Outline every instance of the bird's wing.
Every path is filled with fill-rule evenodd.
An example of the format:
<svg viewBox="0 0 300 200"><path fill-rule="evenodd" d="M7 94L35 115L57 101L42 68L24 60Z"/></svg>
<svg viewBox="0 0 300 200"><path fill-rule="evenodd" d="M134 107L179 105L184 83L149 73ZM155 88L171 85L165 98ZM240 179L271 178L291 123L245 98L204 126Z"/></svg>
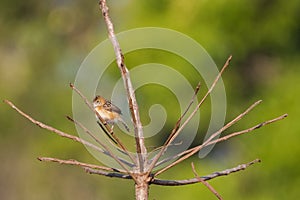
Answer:
<svg viewBox="0 0 300 200"><path fill-rule="evenodd" d="M113 104L111 104L111 110L118 113L118 114L122 114L121 110L116 106Z"/></svg>
<svg viewBox="0 0 300 200"><path fill-rule="evenodd" d="M116 106L109 101L107 101L104 105L103 107L107 110L111 112L115 112L119 114L122 114L121 110Z"/></svg>

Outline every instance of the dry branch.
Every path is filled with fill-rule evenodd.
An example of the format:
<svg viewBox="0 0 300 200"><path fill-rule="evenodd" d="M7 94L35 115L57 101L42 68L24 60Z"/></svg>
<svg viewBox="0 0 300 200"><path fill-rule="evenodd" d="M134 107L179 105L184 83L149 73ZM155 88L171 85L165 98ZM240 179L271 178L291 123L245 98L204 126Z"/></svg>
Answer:
<svg viewBox="0 0 300 200"><path fill-rule="evenodd" d="M86 167L94 169L103 170L107 171L114 172L126 173L126 171L113 168L107 167L91 164L80 162L76 160L72 159L68 160L64 160L56 158L46 157L38 157L39 162L40 161L49 162L55 162L60 164L73 165L82 167Z"/></svg>
<svg viewBox="0 0 300 200"><path fill-rule="evenodd" d="M200 145L185 151L186 152L181 153L180 156L185 155L164 168L155 173L155 176L157 176L162 173L176 165L190 157L201 150L203 148L206 146L220 142L239 135L244 134L259 128L266 125L277 121L285 118L286 116L287 118L287 114L285 114L283 115L278 117L271 120L266 121L247 129L240 131L232 133L228 135L212 141L210 141L214 138L208 138L211 140L208 140L202 144Z"/></svg>
<svg viewBox="0 0 300 200"><path fill-rule="evenodd" d="M230 174L244 170L250 166L256 163L261 162L258 158L248 163L242 164L241 164L233 168L230 168L225 170L214 172L214 173L203 176L200 177L202 181L208 181L221 176L225 176ZM193 184L201 182L198 177L194 178L181 180L170 180L160 179L153 177L154 178L150 179L149 184L159 185L164 186L177 186ZM104 170L99 170L90 168L86 171L91 174L92 174L108 176L113 177L107 172L102 171ZM114 177L126 179L132 179L132 177L124 175L122 177L121 174L115 173L116 177L115 175Z"/></svg>
<svg viewBox="0 0 300 200"><path fill-rule="evenodd" d="M99 124L101 128L108 136L112 136L113 140L114 139L121 149L122 149L126 152L128 152L128 151L125 146L121 142L117 136L116 136L111 128L95 109L93 107L87 98L83 95L79 89L75 87L72 83L70 83L70 87L82 98L85 103L89 108L92 112L94 112L98 119L100 120ZM100 125L102 125L103 123L104 127ZM133 159L132 156L131 159ZM136 161L133 162L136 163Z"/></svg>
<svg viewBox="0 0 300 200"><path fill-rule="evenodd" d="M257 101L249 107L242 113L239 115L234 119L228 123L220 129L211 135L206 141L206 143L210 142L212 139L218 136L227 129L229 128L240 120L254 108L263 101L260 100L258 101ZM167 158L159 162L157 162L156 166L158 166L169 161L177 158L190 152L194 150L195 148L191 149L189 149L186 151L178 154L172 157ZM205 146L205 143L201 144L201 145Z"/></svg>
<svg viewBox="0 0 300 200"><path fill-rule="evenodd" d="M245 169L253 164L260 162L259 158L248 163L239 165L236 167L230 169L222 170L224 171L215 172L211 174L204 176L199 177L202 178L203 181L207 181L221 176L225 176L238 171L245 170ZM183 180L166 180L154 178L151 182L151 184L161 185L166 186L179 186L184 185L193 184L201 182L198 178L187 179Z"/></svg>
<svg viewBox="0 0 300 200"><path fill-rule="evenodd" d="M165 143L169 143L169 141L173 136L176 132L180 126L182 120L186 114L187 113L194 102L195 98L196 98L198 93L200 89L201 83L199 82L195 89L194 94L189 103L185 111L184 112L177 121L174 127L171 132L170 136L168 138Z"/></svg>
<svg viewBox="0 0 300 200"><path fill-rule="evenodd" d="M127 165L132 166L131 164L124 160L115 156L116 155L111 154L108 152L91 143L76 136L71 135L59 130L55 128L38 121L34 119L22 111L18 108L11 102L7 100L4 100L4 102L8 104L10 106L20 114L27 119L41 128L48 130L62 137L68 138L87 146L92 148L103 154L111 156L113 159L114 157L117 163L129 174L131 174L129 169L125 166Z"/></svg>
<svg viewBox="0 0 300 200"><path fill-rule="evenodd" d="M127 93L128 101L131 114L132 122L133 122L136 144L136 151L138 155L139 161L139 169L142 174L145 169L147 162L146 163L147 155L147 150L145 146L142 126L140 118L138 106L128 70L125 64L124 60L124 56L122 52L118 41L116 37L114 32L114 28L110 18L108 14L108 9L107 5L106 0L100 0L99 3L102 14L107 27L109 37L113 46L116 57L117 64L121 73L124 84L125 89Z"/></svg>
<svg viewBox="0 0 300 200"><path fill-rule="evenodd" d="M212 141L207 143L207 144L204 145L207 146L213 144L230 139L230 138L240 135L250 132L262 127L271 123L273 123L277 121L281 120L287 117L288 115L289 114L284 114L276 118L263 122L252 127L244 130L232 133L228 135Z"/></svg>
<svg viewBox="0 0 300 200"><path fill-rule="evenodd" d="M85 171L90 174L95 174L109 177L114 178L130 179L134 178L133 177L129 175L125 174L118 173L114 172L108 172L103 170L95 169L87 167L84 167Z"/></svg>
<svg viewBox="0 0 300 200"><path fill-rule="evenodd" d="M114 139L120 148L122 153L126 154L131 159L132 163L120 158L114 154L110 150L104 143L97 139L93 133L79 122L70 117L66 117L82 129L101 146L101 148L83 139L66 133L36 120L16 107L12 102L5 100L3 101L32 123L42 128L50 131L62 137L68 138L94 149L101 153L114 159L123 169L118 169L91 164L81 162L74 160L62 160L57 158L41 157L37 158L41 161L54 162L62 164L78 166L82 168L88 173L101 175L114 178L131 179L135 180L136 195L136 199L148 199L148 190L150 184L166 186L177 186L197 183L201 182L220 199L223 198L206 181L222 176L228 175L245 169L251 165L260 162L259 158L248 163L239 165L236 167L228 169L222 171L218 171L208 175L200 177L196 171L192 163L192 169L196 178L181 180L168 180L158 179L157 176L200 151L204 147L226 140L239 135L247 133L266 125L285 118L287 113L274 119L263 122L245 130L234 132L220 138L216 138L230 127L235 124L251 111L255 107L262 101L258 101L253 104L245 111L210 136L206 141L199 145L173 156L160 161L160 159L167 149L190 121L198 111L200 107L211 93L224 71L229 65L232 55L228 58L221 70L204 96L184 122L182 123L183 119L187 113L197 96L200 86L200 82L197 86L188 106L183 114L179 118L164 145L157 149L158 152L151 161L147 156L147 150L145 146L142 125L140 119L138 106L128 70L125 64L123 54L118 41L114 32L114 28L108 13L108 8L105 0L100 0L99 4L108 32L109 37L114 49L117 64L121 74L126 92L132 120L134 128L137 158L133 157L119 139L114 134L112 129L101 117L95 110L87 98L71 83L70 86L84 101L91 110L93 111L100 121L101 128ZM173 160L173 162L157 172L153 172L153 168L160 165ZM132 171L127 167L133 167Z"/></svg>
<svg viewBox="0 0 300 200"><path fill-rule="evenodd" d="M197 174L193 161L191 164L192 170L196 178L208 188L219 200L222 200L222 198L218 192L207 182L205 181L200 177L199 178L198 172Z"/></svg>
<svg viewBox="0 0 300 200"><path fill-rule="evenodd" d="M225 63L221 70L218 74L214 81L204 96L193 111L190 115L184 122L177 130L175 133L171 134L169 138L167 139L159 153L156 156L153 160L149 168L149 173L151 172L156 165L160 158L166 150L170 144L180 133L187 124L194 116L196 114L200 107L214 88L220 78L225 69L228 67L230 62L232 58L232 56L229 56L229 57Z"/></svg>
<svg viewBox="0 0 300 200"><path fill-rule="evenodd" d="M67 115L67 119L71 121L75 124L79 126L82 129L91 137L107 151L111 157L112 157L117 161L118 159L110 150L105 144L98 139L97 138L93 133L79 122L75 120L68 116ZM126 150L124 152L122 151L124 153L130 157L133 162L132 167L136 164L134 159L131 155L126 149L127 148L123 148Z"/></svg>

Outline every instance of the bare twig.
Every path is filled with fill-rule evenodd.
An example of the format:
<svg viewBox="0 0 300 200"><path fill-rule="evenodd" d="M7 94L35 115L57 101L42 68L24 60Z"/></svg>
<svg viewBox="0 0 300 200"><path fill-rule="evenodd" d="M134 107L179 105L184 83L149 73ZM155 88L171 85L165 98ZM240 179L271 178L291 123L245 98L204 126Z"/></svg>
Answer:
<svg viewBox="0 0 300 200"><path fill-rule="evenodd" d="M167 144L170 139L175 134L179 127L183 118L186 114L190 108L191 106L194 102L195 98L196 98L200 88L201 84L200 82L199 82L196 87L194 93L193 97L191 99L185 111L184 112L177 121L168 138L165 142L164 145L156 148L152 151L150 153L160 150ZM179 145L183 143L181 142L177 144L174 145ZM154 159L150 160L152 162L153 160ZM156 159L158 158L153 158ZM155 166L157 166L156 164ZM170 144L169 145L170 147Z"/></svg>
<svg viewBox="0 0 300 200"><path fill-rule="evenodd" d="M164 145L156 148L152 151L150 153L160 150L166 145L176 132L178 129L184 116L185 116L188 111L193 103L194 103L195 98L196 98L200 88L201 84L200 82L199 82L196 87L194 93L194 94L191 99L185 111L184 112L177 121L168 138L165 142ZM181 142L177 144L174 145L179 145L183 143ZM154 159L150 160L152 162L153 160ZM153 158L156 159L158 158ZM156 164L155 166L157 166ZM170 144L169 145L170 147Z"/></svg>
<svg viewBox="0 0 300 200"><path fill-rule="evenodd" d="M94 149L113 159L120 165L122 169L118 169L80 162L76 160L64 160L56 158L42 157L37 158L41 161L54 162L62 164L78 166L84 169L88 173L101 175L114 178L131 179L135 180L136 199L148 199L148 192L150 184L169 186L177 186L197 183L201 182L219 199L223 199L214 188L206 181L222 176L228 175L245 169L251 165L260 162L259 158L248 163L239 165L237 167L215 172L206 176L199 176L193 163L191 163L195 178L180 180L164 180L156 178L157 176L200 151L204 147L215 144L219 142L227 140L233 137L247 133L266 125L285 118L287 114L278 117L264 122L247 129L229 134L220 138L217 137L230 127L239 121L257 105L262 101L257 101L241 114L214 133L205 141L202 144L171 157L164 159L160 159L171 145L177 145L172 143L181 132L196 114L202 105L214 89L225 69L229 66L232 56L228 58L221 70L206 93L200 101L187 117L185 117L190 109L198 93L200 86L200 82L196 88L194 94L184 112L177 121L168 138L160 148L154 149L160 151L151 159L148 158L147 150L145 146L142 124L140 119L139 110L129 72L125 64L124 57L118 41L115 34L113 25L108 13L108 9L106 0L100 0L99 5L107 27L109 38L113 46L116 58L116 62L121 73L126 93L134 129L137 156L135 157L130 153L115 134L112 129L94 108L87 98L71 83L70 86L84 101L87 105L95 114L99 120L99 124L103 131L119 146L118 150L125 154L131 159L132 163L125 160L115 154L87 128L79 122L70 117L66 117L78 126L100 145L100 147L79 137L68 134L34 119L29 115L25 113L15 106L11 101L3 100L21 115L41 128L48 130L62 137L68 138ZM155 173L153 172L153 168L169 161L174 161Z"/></svg>
<svg viewBox="0 0 300 200"><path fill-rule="evenodd" d="M180 117L176 123L169 137L166 142L167 143L169 143L169 141L173 136L176 132L180 126L181 122L183 118L186 114L190 108L191 106L194 102L195 98L196 98L200 88L201 84L200 82L199 82L196 87L194 93L194 94L191 99L186 109L182 115Z"/></svg>
<svg viewBox="0 0 300 200"><path fill-rule="evenodd" d="M221 176L225 176L230 174L244 170L250 166L261 161L260 159L256 159L248 163L242 164L241 164L233 168L227 169L222 171L218 171L208 175L202 176L200 181L198 177L194 178L181 180L168 180L160 179L153 177L149 182L149 184L152 184L164 186L177 186L193 184L198 183L202 181L208 181ZM113 173L107 172L103 170L99 170L88 167L84 168L88 173L93 174L102 175L110 177L113 177L127 179L132 179L132 177L131 176L117 173Z"/></svg>
<svg viewBox="0 0 300 200"><path fill-rule="evenodd" d="M41 128L48 130L62 137L63 137L74 140L75 141L83 144L93 148L98 151L102 153L104 153L104 150L78 137L71 135L59 130L52 127L36 120L31 117L22 111L13 104L13 103L8 100L5 100L3 101L15 110L24 117Z"/></svg>
<svg viewBox="0 0 300 200"><path fill-rule="evenodd" d="M91 130L89 130L83 125L79 122L73 119L69 116L67 116L67 119L71 121L77 125L82 129L91 137L106 150L111 157L113 157L120 165L119 161L119 157L118 159L115 154L113 154L107 146L96 137L95 136L94 134L89 131ZM129 152L125 150L124 153L129 156L129 157L132 161L132 162L136 164L134 159ZM131 166L134 165L133 163Z"/></svg>
<svg viewBox="0 0 300 200"><path fill-rule="evenodd" d="M20 114L27 119L38 126L42 128L50 131L62 137L68 138L87 146L88 146L102 153L107 155L108 153L102 149L95 145L87 141L80 138L66 133L55 128L38 121L34 119L22 111L18 108L11 102L7 100L4 100L4 102L8 104L10 106ZM123 164L124 160L123 162L117 158L118 162L124 170L128 172L129 175L129 169Z"/></svg>
<svg viewBox="0 0 300 200"><path fill-rule="evenodd" d="M87 98L82 94L80 90L76 88L74 84L70 83L69 86L82 98L85 103L89 108L97 117L105 127L106 129L103 128L102 130L106 132L106 134L110 134L113 135L113 131L108 125L106 122L94 108Z"/></svg>
<svg viewBox="0 0 300 200"><path fill-rule="evenodd" d="M83 99L85 103L96 115L100 120L102 122L98 122L101 123L106 127L101 127L104 132L108 135L111 135L113 138L117 143L121 149L125 151L132 161L136 164L136 162L134 158L131 155L125 146L119 139L114 133L113 135L113 130L109 127L105 120L104 121L98 112L96 112L96 111L85 96L82 94L80 90L75 87L72 83L70 83L70 87ZM106 128L106 130L104 129ZM105 131L107 130L107 132Z"/></svg>
<svg viewBox="0 0 300 200"><path fill-rule="evenodd" d="M181 122L183 118L186 114L190 108L191 106L194 102L195 98L196 98L200 88L201 83L199 82L195 89L194 94L191 99L186 109L182 115L180 117L176 123L174 127L171 132L171 133L163 146L165 146L165 145L170 143L169 140L171 140L176 132L180 126Z"/></svg>
<svg viewBox="0 0 300 200"><path fill-rule="evenodd" d="M39 162L40 161L49 162L55 162L60 164L73 165L83 167L88 167L90 168L102 170L114 172L126 173L126 171L113 168L106 167L102 166L96 165L80 162L76 160L73 159L69 160L64 160L55 158L47 157L38 157Z"/></svg>
<svg viewBox="0 0 300 200"><path fill-rule="evenodd" d="M219 200L222 200L222 198L218 192L207 182L202 179L204 178L200 178L198 174L195 169L194 163L192 161L191 165L193 172L196 178L208 188Z"/></svg>
<svg viewBox="0 0 300 200"><path fill-rule="evenodd" d="M194 102L200 89L201 83L199 82L196 87L194 91L193 97L191 99L188 105L188 106L182 115L179 119L178 122L180 122L175 124L179 124L179 126L182 119L186 114L189 110L191 106Z"/></svg>
<svg viewBox="0 0 300 200"><path fill-rule="evenodd" d="M256 163L261 162L260 159L256 159L248 163L242 164L241 164L233 168L227 169L222 171L218 171L208 175L203 176L199 177L204 181L208 181L221 176L225 176L230 174L244 170L248 167ZM154 178L150 180L149 184L152 184L166 186L177 186L193 184L201 182L198 178L194 178L181 180L168 180L160 179L153 177ZM131 176L117 173L116 174L107 172L103 170L92 169L91 167L86 167L88 168L85 168L88 173L93 174L101 175L126 179L132 179L132 177Z"/></svg>
<svg viewBox="0 0 300 200"><path fill-rule="evenodd" d="M220 129L211 135L205 142L205 143L201 144L201 145L205 146L205 144L206 143L210 142L211 140L219 135L224 131L236 123L240 120L254 108L263 101L260 100L258 101L257 101L249 107L242 113L235 118ZM190 149L186 151L178 154L172 157L168 158L165 159L157 163L156 166L160 165L169 161L177 158L185 154L187 153L185 152L190 152L193 150L191 149Z"/></svg>
<svg viewBox="0 0 300 200"><path fill-rule="evenodd" d="M108 172L103 170L95 169L88 167L84 167L85 171L90 174L94 174L101 175L113 178L131 179L133 179L133 177L129 175L120 173L112 172Z"/></svg>
<svg viewBox="0 0 300 200"><path fill-rule="evenodd" d="M217 76L210 88L209 88L207 92L198 104L191 114L177 130L174 134L172 134L170 138L166 141L161 150L156 156L153 160L149 168L149 171L152 171L158 161L168 147L169 144L178 136L181 131L194 116L196 114L200 107L214 88L221 76L224 71L229 65L230 62L232 58L232 56L229 56L223 67Z"/></svg>
<svg viewBox="0 0 300 200"><path fill-rule="evenodd" d="M262 123L256 125L250 128L237 132L232 133L228 135L212 141L208 142L207 142L208 140L204 143L200 145L186 151L180 154L181 156L184 155L184 156L180 158L164 168L155 173L155 177L156 176L171 168L184 160L185 160L193 155L202 149L203 147L220 142L236 136L247 133L254 130L271 123L275 122L284 118L287 117L287 113L283 115L278 117L271 120L266 121Z"/></svg>
<svg viewBox="0 0 300 200"><path fill-rule="evenodd" d="M223 141L227 140L232 137L233 137L250 132L256 129L261 128L261 127L275 122L283 119L287 117L288 115L289 114L284 114L276 118L263 122L252 127L244 130L232 133L228 135L212 141L206 144L205 146L206 146Z"/></svg>
<svg viewBox="0 0 300 200"><path fill-rule="evenodd" d="M201 177L203 181L207 181L221 176L225 176L238 171L245 170L245 169L253 164L260 162L262 162L258 159L256 159L248 163L239 165L236 167L213 173L205 176L201 176L200 179ZM165 180L154 178L151 180L151 184L153 184L165 186L177 186L184 185L193 184L201 182L198 178L187 179L185 180Z"/></svg>
<svg viewBox="0 0 300 200"><path fill-rule="evenodd" d="M114 32L114 28L108 13L108 8L105 0L100 0L99 5L107 27L109 37L113 46L116 57L117 64L121 73L121 74L127 94L129 106L134 127L136 146L136 151L138 155L139 161L139 168L140 172L144 172L147 156L147 150L144 143L144 139L142 126L139 113L138 106L128 70L125 64L124 60L124 56L122 52L118 41L116 37Z"/></svg>
<svg viewBox="0 0 300 200"><path fill-rule="evenodd" d="M109 148L103 143L88 129L82 124L79 122L75 120L69 116L66 116L67 119L72 122L76 125L78 126L91 137L99 144L105 149L108 150Z"/></svg>

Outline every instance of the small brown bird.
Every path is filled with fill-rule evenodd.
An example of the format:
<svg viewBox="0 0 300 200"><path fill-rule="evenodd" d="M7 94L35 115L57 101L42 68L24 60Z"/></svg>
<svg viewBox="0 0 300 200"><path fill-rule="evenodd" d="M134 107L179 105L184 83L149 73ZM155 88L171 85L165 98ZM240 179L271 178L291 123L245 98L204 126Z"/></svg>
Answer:
<svg viewBox="0 0 300 200"><path fill-rule="evenodd" d="M97 95L94 99L93 101L93 105L95 109L104 121L112 125L111 128L113 130L114 124L118 123L116 122L121 122L127 131L129 132L129 128L125 122L121 117L122 113L120 109L109 101L101 96Z"/></svg>

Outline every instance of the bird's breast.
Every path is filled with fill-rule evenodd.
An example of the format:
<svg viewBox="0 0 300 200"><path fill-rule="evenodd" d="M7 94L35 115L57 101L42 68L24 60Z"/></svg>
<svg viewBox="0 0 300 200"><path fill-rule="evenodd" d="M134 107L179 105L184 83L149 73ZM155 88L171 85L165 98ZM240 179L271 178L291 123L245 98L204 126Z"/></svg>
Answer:
<svg viewBox="0 0 300 200"><path fill-rule="evenodd" d="M119 114L117 113L111 112L102 108L98 108L98 107L94 109L98 112L98 113L102 119L109 123L114 123L118 120Z"/></svg>

